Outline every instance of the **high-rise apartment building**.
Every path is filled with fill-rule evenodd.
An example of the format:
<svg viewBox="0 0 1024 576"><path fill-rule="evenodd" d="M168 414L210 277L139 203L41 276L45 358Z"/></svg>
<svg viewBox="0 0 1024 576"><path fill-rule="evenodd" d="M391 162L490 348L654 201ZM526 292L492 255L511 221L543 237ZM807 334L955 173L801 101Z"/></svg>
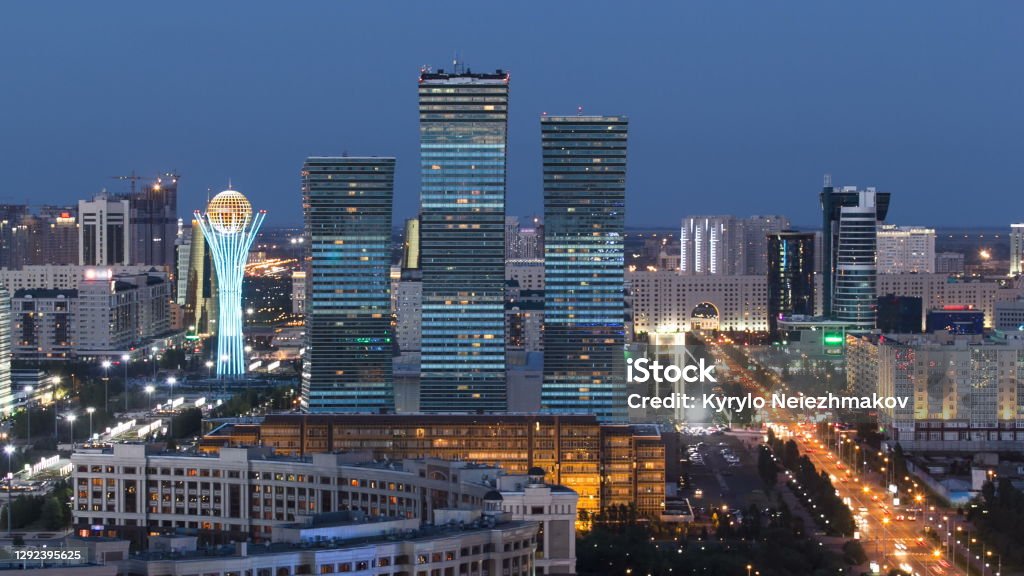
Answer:
<svg viewBox="0 0 1024 576"><path fill-rule="evenodd" d="M626 418L624 351L624 222L628 119L621 116L545 116L540 120L544 171L545 235L544 269L545 283L543 408L548 411L593 413L603 420L620 420Z"/></svg>
<svg viewBox="0 0 1024 576"><path fill-rule="evenodd" d="M359 412L393 410L392 358L394 349L393 318L391 311L390 250L395 159L363 157L311 157L306 160L301 173L307 254L306 351L302 373L302 408L308 412Z"/></svg>
<svg viewBox="0 0 1024 576"><path fill-rule="evenodd" d="M965 267L965 258L963 253L957 252L942 252L935 255L935 273L955 275L964 273Z"/></svg>
<svg viewBox="0 0 1024 576"><path fill-rule="evenodd" d="M680 237L680 273L686 275L764 275L768 273L767 236L789 228L789 221L786 217L775 215L757 215L745 218L728 215L715 216L691 216L683 219Z"/></svg>
<svg viewBox="0 0 1024 576"><path fill-rule="evenodd" d="M80 200L78 205L79 221L79 265L110 265L131 263L131 250L130 227L131 221L129 201L110 197L105 192L98 195L92 200Z"/></svg>
<svg viewBox="0 0 1024 576"><path fill-rule="evenodd" d="M834 188L829 181L820 195L823 218L823 298L825 314L836 320L847 322L852 329L874 329L877 309L877 230L879 222L886 218L891 194L870 188L859 190L855 187Z"/></svg>
<svg viewBox="0 0 1024 576"><path fill-rule="evenodd" d="M0 411L6 416L13 412L13 398L11 364L12 351L11 346L12 337L11 306L10 294L2 287L0 287Z"/></svg>
<svg viewBox="0 0 1024 576"><path fill-rule="evenodd" d="M1010 235L1010 266L1009 275L1018 275L1024 273L1024 223L1011 224Z"/></svg>
<svg viewBox="0 0 1024 576"><path fill-rule="evenodd" d="M482 410L502 410L506 409L504 318L504 282L506 162L509 74L501 70L491 73L424 71L419 78L421 188L422 344L420 406L423 411Z"/></svg>
<svg viewBox="0 0 1024 576"><path fill-rule="evenodd" d="M176 266L175 243L178 228L177 195L178 175L173 173L165 173L121 198L128 201L130 209L130 260L135 263L166 267L170 271Z"/></svg>
<svg viewBox="0 0 1024 576"><path fill-rule="evenodd" d="M936 233L934 229L916 226L901 226L882 224L878 230L878 274L914 273L934 273L936 260L935 247Z"/></svg>
<svg viewBox="0 0 1024 576"><path fill-rule="evenodd" d="M768 319L769 329L773 336L777 333L779 316L800 315L813 316L815 311L814 233L807 232L784 231L767 236L768 257Z"/></svg>
<svg viewBox="0 0 1024 576"><path fill-rule="evenodd" d="M184 325L189 335L215 335L218 312L217 305L217 279L213 269L212 257L202 229L197 220L193 220L189 248L189 260L186 283L186 292L184 304Z"/></svg>

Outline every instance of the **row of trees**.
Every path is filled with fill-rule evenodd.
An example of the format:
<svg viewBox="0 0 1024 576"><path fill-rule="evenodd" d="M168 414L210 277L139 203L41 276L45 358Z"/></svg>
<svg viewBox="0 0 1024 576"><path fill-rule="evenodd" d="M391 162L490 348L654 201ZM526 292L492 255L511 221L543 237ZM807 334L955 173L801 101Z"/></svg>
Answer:
<svg viewBox="0 0 1024 576"><path fill-rule="evenodd" d="M1003 567L1024 565L1024 530L1020 530L1024 523L1024 493L1017 489L1008 478L1001 478L996 482L988 481L983 486L979 500L979 506L968 508L968 518L980 532L979 537L995 549L1002 558Z"/></svg>
<svg viewBox="0 0 1024 576"><path fill-rule="evenodd" d="M13 529L62 530L70 526L72 519L72 512L66 503L71 499L71 487L64 481L59 481L54 489L47 496L35 496L23 495L13 499L9 508L5 499L0 515L0 528L6 529L8 522L7 514L13 511L10 524Z"/></svg>
<svg viewBox="0 0 1024 576"><path fill-rule="evenodd" d="M793 440L784 442L769 431L768 444L771 448L770 453L767 447L762 447L758 460L758 473L770 491L776 484L778 462L793 474L793 479L799 486L789 485L796 492L806 495L814 505L812 516L817 524L828 533L849 536L854 533L855 523L851 511L839 498L828 474L823 471L819 472L809 458L805 455L800 455L799 449Z"/></svg>

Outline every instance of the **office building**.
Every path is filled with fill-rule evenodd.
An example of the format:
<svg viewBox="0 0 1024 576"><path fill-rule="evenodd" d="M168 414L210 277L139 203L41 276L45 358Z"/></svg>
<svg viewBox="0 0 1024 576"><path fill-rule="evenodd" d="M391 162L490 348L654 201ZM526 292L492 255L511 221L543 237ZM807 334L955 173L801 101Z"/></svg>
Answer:
<svg viewBox="0 0 1024 576"><path fill-rule="evenodd" d="M65 265L28 265L15 270L0 269L0 286L4 287L11 293L17 290L34 289L77 290L82 282L96 277L145 274L151 272L151 266L105 266L101 267L91 266Z"/></svg>
<svg viewBox="0 0 1024 576"><path fill-rule="evenodd" d="M878 297L877 306L877 329L884 333L907 334L922 332L922 325L923 311L922 298L911 296L898 296L891 294Z"/></svg>
<svg viewBox="0 0 1024 576"><path fill-rule="evenodd" d="M184 306L184 322L189 337L206 337L214 335L216 331L218 313L217 300L217 279L210 249L198 220L193 218L189 246L189 260L186 283L186 292Z"/></svg>
<svg viewBox="0 0 1024 576"><path fill-rule="evenodd" d="M76 355L75 325L77 318L78 290L45 289L17 289L10 300L12 315L6 325L13 334L11 351L15 357L20 359L57 360L69 359Z"/></svg>
<svg viewBox="0 0 1024 576"><path fill-rule="evenodd" d="M564 487L545 485L542 474L504 479L500 468L472 463L419 459L381 465L367 460L369 454L315 454L305 459L273 457L266 448L223 448L217 456L161 453L142 444L118 444L106 449L80 449L72 454L76 533L80 536L120 536L159 549L159 543L188 534L194 550L201 541L206 550L204 564L191 563L189 553L174 560L205 572L222 565L215 550L227 540L253 545L234 559L261 559L251 566L264 567L303 550L320 549L317 573L364 572L372 567L421 569L437 565L437 573L455 573L459 560L465 563L464 573L469 574L470 558L494 568L503 565L502 555L516 556L501 573L532 576L541 565L551 568L575 565L575 547L570 543L578 496ZM132 573L166 574L154 569L156 556L138 555L131 559ZM492 554L499 558L497 565L486 561ZM503 541L512 533L515 543ZM507 492L510 506L503 503Z"/></svg>
<svg viewBox="0 0 1024 576"><path fill-rule="evenodd" d="M210 201L205 214L196 209L193 217L201 229L213 262L217 280L218 317L217 322L217 355L214 359L218 378L236 378L244 375L247 369L244 353L243 321L241 303L242 296L241 287L250 247L265 217L265 211L254 212L248 199L238 191L229 189L218 194Z"/></svg>
<svg viewBox="0 0 1024 576"><path fill-rule="evenodd" d="M509 74L501 70L487 74L456 71L451 73L423 71L419 80L421 189L420 240L422 276L422 316L421 409L428 412L462 410L502 410L506 409L504 318L504 284L506 159Z"/></svg>
<svg viewBox="0 0 1024 576"><path fill-rule="evenodd" d="M877 268L879 274L915 273L935 273L935 244L936 234L934 229L916 226L899 226L887 224L881 224L878 229L877 240L878 263Z"/></svg>
<svg viewBox="0 0 1024 576"><path fill-rule="evenodd" d="M395 162L392 158L332 157L310 157L302 168L302 186L307 254L306 349L302 372L302 409L308 412L373 412L394 410L392 370L394 341L390 278L392 205Z"/></svg>
<svg viewBox="0 0 1024 576"><path fill-rule="evenodd" d="M405 221L403 237L402 269L413 270L419 270L421 259L420 248L420 222L419 218L410 218Z"/></svg>
<svg viewBox="0 0 1024 576"><path fill-rule="evenodd" d="M132 242L130 236L131 212L128 200L115 199L102 192L90 201L80 200L78 204L79 225L79 255L78 264L83 265L127 265L133 263L131 254Z"/></svg>
<svg viewBox="0 0 1024 576"><path fill-rule="evenodd" d="M543 257L538 259L526 259L506 261L505 267L506 275L506 280L511 281L516 283L520 290L533 291L543 291L545 288L545 265Z"/></svg>
<svg viewBox="0 0 1024 576"><path fill-rule="evenodd" d="M847 323L851 329L870 330L875 328L877 308L877 230L879 222L886 218L891 194L870 188L862 190L849 186L838 189L827 182L820 196L823 216L823 308L827 316Z"/></svg>
<svg viewBox="0 0 1024 576"><path fill-rule="evenodd" d="M41 248L39 256L28 264L74 265L78 263L79 226L76 212L74 207L48 205L40 207L38 216L41 240Z"/></svg>
<svg viewBox="0 0 1024 576"><path fill-rule="evenodd" d="M926 332L930 333L937 332L943 332L954 335L982 335L984 331L984 313L972 306L959 305L961 306L952 305L935 310L928 311L926 318Z"/></svg>
<svg viewBox="0 0 1024 576"><path fill-rule="evenodd" d="M768 266L767 297L769 331L774 337L778 336L777 321L780 316L800 315L813 316L815 312L814 234L806 232L785 231L767 235L767 262Z"/></svg>
<svg viewBox="0 0 1024 576"><path fill-rule="evenodd" d="M213 430L200 441L199 450L215 452L223 446L265 446L282 455L305 456L318 453L369 450L375 459L398 460L430 458L476 462L498 466L510 474L527 474L531 468L538 467L545 471L547 483L565 485L580 495L579 508L592 515L602 508L617 505L636 506L641 515L659 515L664 501L665 471L665 447L657 427L642 425L600 424L594 415L506 414L461 415L419 414L373 415L345 414L274 414L266 416L261 424L228 424Z"/></svg>
<svg viewBox="0 0 1024 576"><path fill-rule="evenodd" d="M1002 276L994 278L952 278L945 274L898 274L878 276L878 296L887 295L908 296L922 299L922 310L937 309L952 305L971 306L983 312L985 317L985 327L995 327L995 307L998 302L1016 299L1024 294L1024 285L1017 279L1007 278ZM918 324L923 324L924 320L923 316Z"/></svg>
<svg viewBox="0 0 1024 576"><path fill-rule="evenodd" d="M505 227L506 242L505 257L506 261L522 259L542 259L544 254L544 227L539 218L533 217L525 227L519 217L513 216L506 216Z"/></svg>
<svg viewBox="0 0 1024 576"><path fill-rule="evenodd" d="M635 332L680 332L701 329L729 331L768 331L767 292L768 276L687 276L671 271L637 271L626 273L626 280L629 291L628 306L632 311Z"/></svg>
<svg viewBox="0 0 1024 576"><path fill-rule="evenodd" d="M304 315L306 311L307 285L307 275L305 271L298 270L291 273L291 312L295 315Z"/></svg>
<svg viewBox="0 0 1024 576"><path fill-rule="evenodd" d="M142 186L136 189L136 181L143 179L133 176L123 177L132 181L132 191L120 198L128 202L130 213L129 237L131 247L129 251L131 262L161 267L173 270L176 265L175 242L178 230L177 197L178 175L173 173L165 173L150 181L144 182Z"/></svg>
<svg viewBox="0 0 1024 576"><path fill-rule="evenodd" d="M188 279L191 260L191 247L192 233L187 234L182 234L177 237L175 243L176 248L175 283L175 302L178 307L183 309L186 302L188 291Z"/></svg>
<svg viewBox="0 0 1024 576"><path fill-rule="evenodd" d="M4 288L0 286L0 411L6 416L10 415L14 409L13 394L13 387L11 361L12 355L12 324L11 320L12 306L10 295Z"/></svg>
<svg viewBox="0 0 1024 576"><path fill-rule="evenodd" d="M0 269L18 269L27 262L27 255L24 248L23 220L29 213L27 205L11 204L0 204Z"/></svg>
<svg viewBox="0 0 1024 576"><path fill-rule="evenodd" d="M1024 331L1024 298L1017 298L1010 300L1004 300L995 302L994 307L994 316L992 325L996 330L1003 331Z"/></svg>
<svg viewBox="0 0 1024 576"><path fill-rule="evenodd" d="M761 275L769 273L770 266L769 262L770 254L769 238L791 228L789 218L778 215L755 215L739 221L742 228L744 261L742 270L738 273L749 275Z"/></svg>
<svg viewBox="0 0 1024 576"><path fill-rule="evenodd" d="M422 317L422 293L423 287L421 275L416 270L406 270L397 283L395 305L395 336L399 352L403 355L412 354L419 355L421 351L422 335L421 325Z"/></svg>
<svg viewBox="0 0 1024 576"><path fill-rule="evenodd" d="M545 228L544 255L545 298L544 311L544 379L542 391L542 408L552 412L587 412L609 421L626 419L624 301L624 222L628 119L618 116L542 116L541 127L544 179Z"/></svg>
<svg viewBox="0 0 1024 576"><path fill-rule="evenodd" d="M1024 273L1024 223L1018 223L1016 224L1011 224L1010 231L1010 266L1009 275L1019 275Z"/></svg>
<svg viewBox="0 0 1024 576"><path fill-rule="evenodd" d="M964 254L956 252L943 252L936 254L935 263L935 273L953 275L964 274L965 262Z"/></svg>

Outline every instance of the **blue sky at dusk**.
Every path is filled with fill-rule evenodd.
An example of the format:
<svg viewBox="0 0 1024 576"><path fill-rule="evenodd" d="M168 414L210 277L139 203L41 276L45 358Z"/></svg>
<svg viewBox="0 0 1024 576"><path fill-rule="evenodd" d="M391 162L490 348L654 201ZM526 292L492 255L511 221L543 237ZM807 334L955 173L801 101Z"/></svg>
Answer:
<svg viewBox="0 0 1024 576"><path fill-rule="evenodd" d="M519 2L23 2L0 4L0 202L70 202L105 188L121 190L110 175L175 169L182 173L180 211L201 207L208 188L219 191L230 181L269 213L268 226L301 222L299 170L307 155L396 155L396 220L416 213L418 198L417 74L421 65L448 68L456 51L474 71L511 70L511 102L508 214L524 215L542 212L539 115L545 113L627 114L630 118L627 224L675 226L686 213L781 213L804 225L819 221L817 195L825 172L838 184L872 185L894 193L889 221L900 224L1001 225L1024 219L1024 144L1023 3L1017 2Z"/></svg>

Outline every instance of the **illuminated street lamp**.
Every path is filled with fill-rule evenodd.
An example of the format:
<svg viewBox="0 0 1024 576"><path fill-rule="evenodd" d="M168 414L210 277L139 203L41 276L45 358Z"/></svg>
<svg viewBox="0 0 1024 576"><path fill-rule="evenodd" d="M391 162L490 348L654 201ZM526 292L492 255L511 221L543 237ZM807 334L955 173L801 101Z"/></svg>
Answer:
<svg viewBox="0 0 1024 576"><path fill-rule="evenodd" d="M150 412L153 412L152 395L155 390L155 387L152 385L147 385L144 389L145 393L149 396L150 400Z"/></svg>
<svg viewBox="0 0 1024 576"><path fill-rule="evenodd" d="M13 445L6 445L4 448L4 452L6 453L8 462L7 485L8 501L7 509L8 513L7 531L9 536L11 534L13 509L12 504L12 486L13 476L11 468L11 461L15 448Z"/></svg>
<svg viewBox="0 0 1024 576"><path fill-rule="evenodd" d="M72 413L66 416L66 418L69 423L69 433L70 437L69 439L71 444L74 448L74 430L73 428L76 415Z"/></svg>
<svg viewBox="0 0 1024 576"><path fill-rule="evenodd" d="M87 407L86 410L89 416L89 420L90 424L89 429L89 437L92 438L93 434L93 414L95 411L95 407Z"/></svg>
<svg viewBox="0 0 1024 576"><path fill-rule="evenodd" d="M124 367L124 382L123 386L124 400L124 407L126 413L129 409L128 400L128 392L129 388L128 373L128 368L131 357L129 354L123 354L121 357Z"/></svg>
<svg viewBox="0 0 1024 576"><path fill-rule="evenodd" d="M27 424L26 439L31 446L31 396L35 388L29 385L24 387L26 398L26 416Z"/></svg>
<svg viewBox="0 0 1024 576"><path fill-rule="evenodd" d="M104 410L105 412L109 410L109 377L108 375L111 364L110 360L103 360L101 364L104 371L105 397L105 401Z"/></svg>
<svg viewBox="0 0 1024 576"><path fill-rule="evenodd" d="M169 395L168 406L171 412L169 428L170 436L173 440L173 422L174 414L173 407L174 409L173 400L173 386L176 382L176 377L168 377L167 382L169 386Z"/></svg>

